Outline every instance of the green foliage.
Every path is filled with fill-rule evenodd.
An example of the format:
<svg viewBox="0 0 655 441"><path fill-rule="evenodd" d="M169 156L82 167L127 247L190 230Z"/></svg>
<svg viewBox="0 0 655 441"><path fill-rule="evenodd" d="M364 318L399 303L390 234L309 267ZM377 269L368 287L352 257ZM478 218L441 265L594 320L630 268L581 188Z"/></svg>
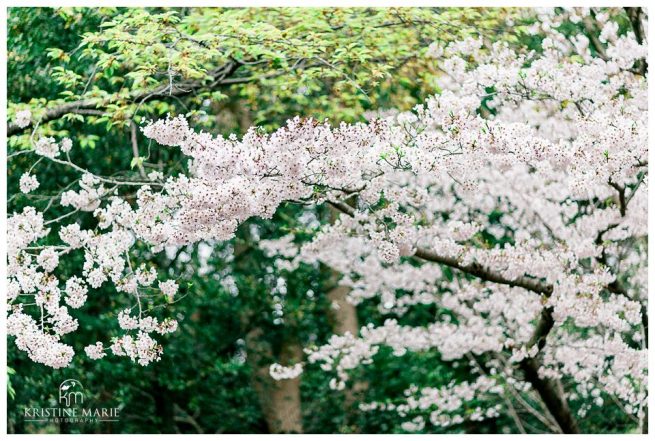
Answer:
<svg viewBox="0 0 655 441"><path fill-rule="evenodd" d="M285 119L296 114L337 121L361 120L365 110L384 108L408 109L434 91L435 70L433 61L425 57L427 46L434 41L447 42L486 32L515 39L514 33L502 33L506 20L517 14L516 10L492 9L487 10L444 8L287 8L265 9L250 8L108 9L93 10L75 8L58 10L40 9L35 15L43 27L49 15L56 15L62 24L52 22L53 28L65 26L72 32L63 32L65 41L57 41L53 36L35 44L28 36L10 42L10 66L25 66L24 74L33 63L45 67L47 93L15 94L10 101L22 108L28 103L37 119L48 109L69 102L80 102L99 111L76 116L82 122L127 128L131 119L182 111L198 115L208 128L218 124L222 130L237 130L249 125L279 126ZM10 33L22 32L28 15L25 9L10 9ZM223 113L227 108L242 121L226 125L203 115ZM171 95L184 98L184 102L172 99ZM47 100L33 100L38 96Z"/></svg>

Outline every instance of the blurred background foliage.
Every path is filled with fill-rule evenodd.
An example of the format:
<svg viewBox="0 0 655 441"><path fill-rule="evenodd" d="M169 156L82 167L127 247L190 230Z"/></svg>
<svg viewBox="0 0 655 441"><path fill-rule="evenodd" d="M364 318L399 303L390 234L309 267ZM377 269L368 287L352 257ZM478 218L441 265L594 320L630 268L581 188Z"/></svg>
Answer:
<svg viewBox="0 0 655 441"><path fill-rule="evenodd" d="M295 114L334 122L364 120L365 112L378 109L409 109L438 90L435 81L439 73L426 52L431 43L481 36L487 46L498 40L539 50L540 38L525 31L536 20L534 12L516 9L436 8L297 9L215 8L10 8L8 16L8 114L11 122L16 111L30 108L38 125L36 136L72 137L74 143L73 160L100 175L135 174L156 170L183 172L186 167L178 150L150 148L136 128L142 121L184 112L196 127L217 134L241 133L254 124L273 130ZM312 210L292 205L281 207L271 221L252 219L241 226L234 241L164 252L154 256L141 249L139 259L151 261L161 271L181 280L181 295L172 310L180 321L180 330L164 339L163 360L144 368L112 355L95 362L83 356L83 346L119 333L115 316L130 300L105 286L90 293L88 303L75 313L81 329L65 339L78 354L70 368L55 370L33 363L9 341L8 348L9 383L8 428L12 433L262 433L280 430L267 413L267 394L256 385L263 380L258 367L283 359L299 361L299 352L288 349L323 343L335 331L327 293L335 287L335 276L327 268L304 265L292 273L278 270L256 245L258 240L294 233L298 241L309 240L320 224L329 222L332 215L324 207ZM471 375L463 363L444 362L434 353L394 356L382 350L373 364L355 373L358 390L334 391L328 388L328 377L316 366L308 366L300 384L301 423L295 430L313 433L399 433L401 421L394 412L360 413L357 403L400 397L409 384L438 387ZM42 162L34 168L42 187L27 196L18 192L18 178L33 166L32 156L18 154L30 144L33 126L23 131L9 122L8 213L33 205L45 210L48 200L79 180L79 175ZM24 422L23 408L56 406L58 385L66 378L80 379L86 390L86 406L119 407L122 415L117 423L43 424ZM517 432L512 420L502 418L453 427L448 431L484 433ZM631 423L617 410L598 419L589 414L584 429L594 431L600 423L604 432L625 432ZM360 305L356 313L359 324L383 322L374 298ZM422 324L443 313L428 305L400 318L401 323ZM47 207L47 216L56 217L66 212L56 203ZM536 432L545 429L538 420L525 416ZM77 263L69 262L71 274Z"/></svg>

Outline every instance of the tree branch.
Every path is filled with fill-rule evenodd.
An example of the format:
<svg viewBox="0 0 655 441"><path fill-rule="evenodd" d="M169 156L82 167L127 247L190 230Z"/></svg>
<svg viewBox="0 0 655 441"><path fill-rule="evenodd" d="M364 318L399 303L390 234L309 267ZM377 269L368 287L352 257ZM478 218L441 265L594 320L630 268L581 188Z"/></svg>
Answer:
<svg viewBox="0 0 655 441"><path fill-rule="evenodd" d="M196 88L208 85L205 81L199 80L195 81L185 82L169 87L168 83L164 86L160 86L154 89L145 91L137 91L130 94L130 101L143 103L157 98L163 96L179 97L191 94ZM47 110L40 120L41 125L60 118L69 113L87 113L91 110L96 110L103 104L97 100L87 99L83 99L62 104ZM240 67L240 63L235 61L230 61L213 73L214 81L208 86L211 88L225 85L236 84L234 80L230 81L226 80ZM27 128L20 128L14 123L9 123L7 127L7 137L22 133Z"/></svg>
<svg viewBox="0 0 655 441"><path fill-rule="evenodd" d="M433 251L418 247L415 253L415 257L428 261L442 264L461 271L487 281L506 285L514 287L521 287L539 294L543 294L549 296L553 291L553 286L535 279L527 277L520 277L516 279L509 279L477 263L473 263L468 265L463 265L455 258L441 255ZM330 205L342 212L354 217L355 209L344 203L340 202L329 201Z"/></svg>
<svg viewBox="0 0 655 441"><path fill-rule="evenodd" d="M556 381L551 379L544 379L539 376L539 363L535 357L523 359L519 365L526 378L537 392L563 432L568 433L579 433L579 429L566 400L561 392ZM418 247L415 256L421 259L445 265L487 281L512 286L520 287L548 297L553 293L553 286L532 278L522 277L512 280L476 263L467 265L463 265L453 258L439 255L438 253ZM554 326L551 307L543 307L528 347L536 345L541 350L545 345L547 337ZM330 205L350 216L354 216L356 210L345 203L329 201Z"/></svg>

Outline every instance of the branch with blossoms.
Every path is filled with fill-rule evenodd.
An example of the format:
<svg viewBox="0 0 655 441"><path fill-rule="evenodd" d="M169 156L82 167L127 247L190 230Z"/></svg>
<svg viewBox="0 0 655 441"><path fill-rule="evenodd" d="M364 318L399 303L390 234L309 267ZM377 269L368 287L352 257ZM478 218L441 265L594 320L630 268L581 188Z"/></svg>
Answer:
<svg viewBox="0 0 655 441"><path fill-rule="evenodd" d="M145 314L140 300L151 291L173 302L179 288L175 280L163 280L144 262L131 263L137 242L153 253L172 247L233 239L237 226L254 217L271 218L282 203L329 204L344 213L333 225L324 226L309 243L295 247L292 236L259 245L281 259L280 268L291 272L301 262L322 262L344 276L340 282L350 287L350 302L379 300L380 313L402 315L417 304L436 304L451 312L424 326L407 326L390 317L382 326L364 325L359 334L334 335L322 346L306 348L307 362L335 372L329 386L342 390L356 369L374 362L380 347L390 347L396 357L411 351L437 351L445 362L489 355L482 368L471 369L478 381L439 388L410 389L399 413L410 418L405 430L421 430L427 419L415 412L425 411L434 426L462 423L456 412L468 408L471 420L496 417L504 409L517 417L513 406L468 407L470 393L505 398L530 391L546 408L545 425L567 433L580 432L578 419L605 394L614 398L645 427L647 395L646 284L647 260L647 79L633 68L646 58L647 46L632 32L619 36L614 22L605 20L601 33L604 57L593 57L581 34L574 45L551 27L540 54L518 53L501 43L481 52L481 41L471 39L433 50L446 73L440 93L411 111L364 123L337 125L296 117L271 134L252 127L241 139L194 131L183 115L150 122L140 129L146 137L165 147L178 148L189 158L188 173L165 177L160 172L135 180L97 176L70 161L71 141L46 138L35 141L34 154L82 174L78 189L62 193L59 204L93 214L97 227L86 231L67 216L48 221L32 206L9 218L9 332L34 361L56 368L68 366L75 352L61 340L78 325L67 309L83 307L88 292L106 283L133 297L136 304L118 312L118 325L125 333L109 344L109 351L144 365L159 359L163 349L152 335L174 332L178 323ZM59 260L77 251L85 257L81 273L69 277L58 273ZM270 365L273 378L290 379L303 373L303 363L290 366ZM105 357L105 343L87 345L85 353L94 359ZM27 193L39 186L36 176L21 177L21 189ZM57 227L62 245L45 245L43 240ZM586 399L576 415L570 403ZM584 394L564 386L571 379ZM121 192L136 186L134 199ZM481 102L492 111L482 117ZM444 412L443 403L458 403Z"/></svg>

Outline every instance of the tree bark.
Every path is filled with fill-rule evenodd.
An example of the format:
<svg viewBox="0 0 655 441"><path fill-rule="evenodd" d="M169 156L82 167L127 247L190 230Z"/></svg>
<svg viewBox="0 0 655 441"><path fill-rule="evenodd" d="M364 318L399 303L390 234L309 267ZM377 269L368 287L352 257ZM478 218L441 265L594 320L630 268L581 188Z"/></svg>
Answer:
<svg viewBox="0 0 655 441"><path fill-rule="evenodd" d="M349 287L338 284L340 275L337 271L331 270L331 278L335 287L328 292L327 297L330 302L329 315L329 320L334 334L341 335L348 333L356 337L358 336L360 327L357 314L357 309L355 305L348 301L347 297L350 291ZM357 399L363 395L369 387L368 382L364 381L355 381L352 385L344 390L344 395L343 410L345 415L344 422L348 433L358 433L359 431L355 425L351 424L358 411L356 405ZM330 223L334 223L340 212L332 206L328 206L330 218Z"/></svg>
<svg viewBox="0 0 655 441"><path fill-rule="evenodd" d="M553 417L559 426L563 433L572 434L580 433L579 428L566 399L563 395L561 386L557 380L542 378L539 375L539 370L540 364L536 357L525 358L520 364L520 367L523 372L526 379L537 392ZM547 336L554 326L554 322L550 308L544 308L537 323L533 336L528 344L528 348L537 345L540 351L545 345Z"/></svg>
<svg viewBox="0 0 655 441"><path fill-rule="evenodd" d="M349 287L339 285L328 292L327 296L331 303L331 307L329 311L329 318L334 334L341 335L349 333L355 336L359 336L359 324L356 307L347 300L347 296L350 291ZM352 424L353 420L356 415L358 410L356 406L357 399L363 395L369 387L368 382L359 380L353 383L351 387L346 388L343 392L344 393L343 410L345 414L344 422L348 433L358 433L359 431L356 426ZM338 273L333 272L334 278L337 279Z"/></svg>
<svg viewBox="0 0 655 441"><path fill-rule="evenodd" d="M350 291L350 287L338 285L340 275L337 271L331 270L331 282L336 286L328 292L327 296L331 304L329 311L329 318L334 333L340 335L350 332L353 336L357 336L359 332L359 325L356 307L346 299ZM329 220L331 224L334 224L340 212L337 208L328 205L329 213Z"/></svg>
<svg viewBox="0 0 655 441"><path fill-rule="evenodd" d="M560 392L560 388L556 380L540 378L538 374L538 370L540 366L539 362L534 358L530 358L521 362L521 367L526 378L537 392L561 429L563 433L570 434L577 434L581 432L566 400Z"/></svg>
<svg viewBox="0 0 655 441"><path fill-rule="evenodd" d="M354 305L347 300L347 296L350 291L349 287L339 285L328 292L327 296L331 303L329 314L330 322L334 333L340 335L350 332L352 335L357 336L359 332L359 325L356 308Z"/></svg>
<svg viewBox="0 0 655 441"><path fill-rule="evenodd" d="M270 375L270 365L274 360L285 366L301 361L302 357L302 348L298 340L287 331L284 335L277 354L274 348L271 337L257 321L256 311L244 307L241 313L240 318L241 328L245 334L245 345L247 361L250 368L251 381L259 402L269 433L303 433L301 409L300 388L300 377L293 379L276 381ZM253 243L246 231L242 241L237 241L235 245L235 267L241 271L248 272L248 255ZM248 287L243 287L245 295L248 291Z"/></svg>
<svg viewBox="0 0 655 441"><path fill-rule="evenodd" d="M271 433L303 433L300 393L300 377L292 379L275 381L269 374L270 362L273 358L273 350L261 328L254 328L246 336L247 359L251 368L253 385L258 396L267 425ZM281 365L293 364L302 358L302 348L297 342L289 341L284 341L278 358Z"/></svg>

